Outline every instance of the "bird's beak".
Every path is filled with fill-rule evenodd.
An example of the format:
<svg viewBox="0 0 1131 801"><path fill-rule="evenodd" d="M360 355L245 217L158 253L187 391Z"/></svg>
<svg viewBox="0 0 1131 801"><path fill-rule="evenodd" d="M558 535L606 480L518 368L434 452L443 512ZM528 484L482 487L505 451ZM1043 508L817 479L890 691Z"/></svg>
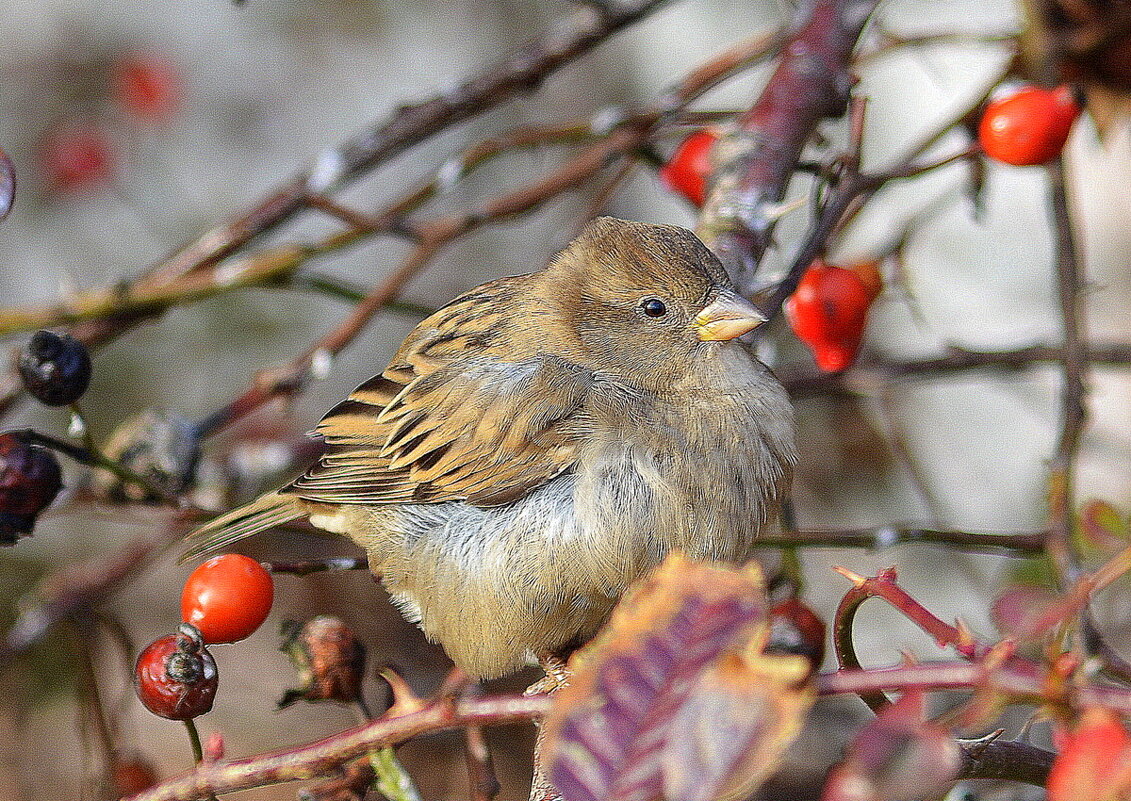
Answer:
<svg viewBox="0 0 1131 801"><path fill-rule="evenodd" d="M694 318L692 326L701 341L717 341L730 340L745 334L768 319L754 304L728 289L723 291Z"/></svg>

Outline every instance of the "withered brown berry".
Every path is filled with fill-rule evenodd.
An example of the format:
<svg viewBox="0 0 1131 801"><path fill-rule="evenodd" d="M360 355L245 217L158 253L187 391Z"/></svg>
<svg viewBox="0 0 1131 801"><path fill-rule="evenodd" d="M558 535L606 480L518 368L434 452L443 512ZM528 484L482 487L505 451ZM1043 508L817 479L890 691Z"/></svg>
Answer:
<svg viewBox="0 0 1131 801"><path fill-rule="evenodd" d="M322 615L312 619L299 629L297 623L290 621L284 626L284 634L288 636L281 649L289 654L299 676L301 687L287 691L279 705L285 707L300 699L309 701L332 700L347 703L357 701L360 695L366 655L364 647L347 624L334 616Z"/></svg>
<svg viewBox="0 0 1131 801"><path fill-rule="evenodd" d="M55 455L48 449L31 443L18 432L0 432L0 544L12 546L20 537L31 534L37 515L52 502L62 486L61 471Z"/></svg>
<svg viewBox="0 0 1131 801"><path fill-rule="evenodd" d="M216 663L204 644L200 634L193 627L185 625L178 634L161 636L143 650L137 660L134 679L135 689L139 699L153 714L173 720L188 720L208 712L212 707L218 683Z"/></svg>

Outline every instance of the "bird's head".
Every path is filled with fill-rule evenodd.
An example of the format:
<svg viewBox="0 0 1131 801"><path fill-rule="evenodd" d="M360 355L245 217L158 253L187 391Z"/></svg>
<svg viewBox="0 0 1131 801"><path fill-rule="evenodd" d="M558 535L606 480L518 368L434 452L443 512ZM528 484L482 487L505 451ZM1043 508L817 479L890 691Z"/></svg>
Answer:
<svg viewBox="0 0 1131 801"><path fill-rule="evenodd" d="M629 373L625 376L642 385L665 380L669 374L710 349L745 334L766 319L754 305L736 293L720 261L692 232L678 227L600 218L589 224L579 237L544 272L544 300L562 311L590 366L611 372Z"/></svg>

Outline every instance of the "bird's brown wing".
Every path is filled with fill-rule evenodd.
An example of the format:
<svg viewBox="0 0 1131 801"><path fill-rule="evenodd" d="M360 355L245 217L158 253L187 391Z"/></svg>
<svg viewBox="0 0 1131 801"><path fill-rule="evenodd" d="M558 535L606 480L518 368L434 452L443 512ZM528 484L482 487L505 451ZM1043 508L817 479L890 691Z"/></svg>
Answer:
<svg viewBox="0 0 1131 801"><path fill-rule="evenodd" d="M574 462L586 419L582 409L594 383L593 372L561 358L542 354L510 361L500 357L512 351L495 341L489 347L466 342L471 333L456 304L434 321L425 321L382 375L364 384L324 417L317 430L325 437L329 449L317 464L283 491L311 501L344 504L434 503L459 499L478 506L492 506L513 501L568 468Z"/></svg>

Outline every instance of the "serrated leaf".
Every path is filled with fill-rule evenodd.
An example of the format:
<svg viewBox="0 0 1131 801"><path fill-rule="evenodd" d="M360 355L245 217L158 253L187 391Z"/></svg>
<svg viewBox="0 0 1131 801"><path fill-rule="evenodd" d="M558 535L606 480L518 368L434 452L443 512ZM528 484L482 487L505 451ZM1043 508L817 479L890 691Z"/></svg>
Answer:
<svg viewBox="0 0 1131 801"><path fill-rule="evenodd" d="M855 738L844 761L831 771L822 795L822 801L896 801L909 798L930 798L940 794L954 778L961 764L960 750L951 735L941 728L925 721L923 690L906 691L896 703L885 708Z"/></svg>
<svg viewBox="0 0 1131 801"><path fill-rule="evenodd" d="M547 776L566 801L649 801L663 796L668 741L677 719L684 728L695 709L686 706L707 670L723 654L741 651L766 631L767 605L760 571L755 567L740 569L694 563L674 555L620 602L604 632L570 662L575 671L570 685L560 690L546 722Z"/></svg>
<svg viewBox="0 0 1131 801"><path fill-rule="evenodd" d="M1116 508L1108 502L1100 499L1090 499L1082 505L1079 515L1080 534L1085 544L1095 548L1112 549L1125 546L1131 537L1127 523Z"/></svg>
<svg viewBox="0 0 1131 801"><path fill-rule="evenodd" d="M785 750L796 737L816 694L806 680L811 671L807 658L796 656L776 656L756 654L725 654L703 673L698 683L672 720L671 732L662 754L664 796L681 801L712 801L745 798L776 769Z"/></svg>

